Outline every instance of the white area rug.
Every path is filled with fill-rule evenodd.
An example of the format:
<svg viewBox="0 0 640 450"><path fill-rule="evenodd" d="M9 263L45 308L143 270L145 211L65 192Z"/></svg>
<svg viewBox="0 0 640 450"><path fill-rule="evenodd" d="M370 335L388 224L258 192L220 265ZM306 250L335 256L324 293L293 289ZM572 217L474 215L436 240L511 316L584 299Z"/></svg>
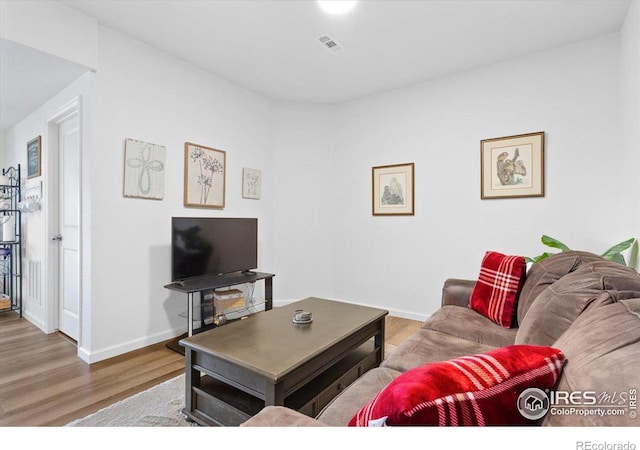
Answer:
<svg viewBox="0 0 640 450"><path fill-rule="evenodd" d="M197 426L197 424L187 421L181 411L184 406L185 391L184 374L166 381L145 391L141 392L102 409L84 418L75 420L65 426L69 427L182 427Z"/></svg>

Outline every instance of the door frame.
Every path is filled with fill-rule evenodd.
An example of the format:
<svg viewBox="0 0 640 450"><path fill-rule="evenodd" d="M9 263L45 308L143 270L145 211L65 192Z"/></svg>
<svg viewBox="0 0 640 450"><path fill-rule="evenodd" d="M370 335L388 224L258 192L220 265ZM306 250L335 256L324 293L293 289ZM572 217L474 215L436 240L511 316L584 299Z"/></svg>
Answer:
<svg viewBox="0 0 640 450"><path fill-rule="evenodd" d="M59 329L59 247L57 243L51 240L51 236L56 233L59 227L59 210L58 206L59 184L59 124L74 115L78 116L79 134L79 171L78 176L80 189L79 194L80 209L79 252L79 332L77 344L79 357L84 343L83 324L85 319L84 315L83 300L83 262L84 258L83 233L85 227L83 209L83 181L84 132L81 96L77 96L62 107L46 121L47 151L43 153L43 161L46 172L43 182L45 205L45 268L44 272L45 300L45 333L53 333Z"/></svg>

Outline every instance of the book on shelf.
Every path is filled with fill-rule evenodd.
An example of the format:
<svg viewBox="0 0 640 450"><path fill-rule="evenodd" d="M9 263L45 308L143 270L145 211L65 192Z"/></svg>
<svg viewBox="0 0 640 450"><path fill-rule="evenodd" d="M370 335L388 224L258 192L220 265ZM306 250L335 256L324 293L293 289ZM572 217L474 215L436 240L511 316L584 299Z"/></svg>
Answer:
<svg viewBox="0 0 640 450"><path fill-rule="evenodd" d="M219 290L214 292L214 299L221 300L225 300L235 298L243 297L244 295L242 291L237 289L230 289L228 290Z"/></svg>
<svg viewBox="0 0 640 450"><path fill-rule="evenodd" d="M245 303L244 293L237 289L232 289L228 290L223 290L214 292L214 306L216 310L226 310L244 307Z"/></svg>

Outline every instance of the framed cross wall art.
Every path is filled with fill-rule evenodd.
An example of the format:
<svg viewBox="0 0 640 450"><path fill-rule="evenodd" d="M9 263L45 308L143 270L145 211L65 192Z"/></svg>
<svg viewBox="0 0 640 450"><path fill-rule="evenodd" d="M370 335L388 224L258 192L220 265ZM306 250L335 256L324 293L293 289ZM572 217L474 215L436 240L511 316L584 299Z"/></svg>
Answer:
<svg viewBox="0 0 640 450"><path fill-rule="evenodd" d="M125 141L125 155L123 193L124 197L151 199L159 200L163 199L164 193L165 163L165 157L166 149L164 146L127 138Z"/></svg>

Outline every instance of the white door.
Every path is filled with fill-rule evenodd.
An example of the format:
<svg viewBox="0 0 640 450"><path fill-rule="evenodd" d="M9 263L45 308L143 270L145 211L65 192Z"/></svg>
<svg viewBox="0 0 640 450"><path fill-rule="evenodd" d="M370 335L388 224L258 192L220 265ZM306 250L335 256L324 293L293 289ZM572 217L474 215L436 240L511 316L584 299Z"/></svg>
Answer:
<svg viewBox="0 0 640 450"><path fill-rule="evenodd" d="M80 175L80 135L78 113L59 123L58 144L58 190L59 200L58 204L59 232L54 238L59 242L58 263L58 279L59 330L68 336L77 341L79 337L80 277Z"/></svg>

